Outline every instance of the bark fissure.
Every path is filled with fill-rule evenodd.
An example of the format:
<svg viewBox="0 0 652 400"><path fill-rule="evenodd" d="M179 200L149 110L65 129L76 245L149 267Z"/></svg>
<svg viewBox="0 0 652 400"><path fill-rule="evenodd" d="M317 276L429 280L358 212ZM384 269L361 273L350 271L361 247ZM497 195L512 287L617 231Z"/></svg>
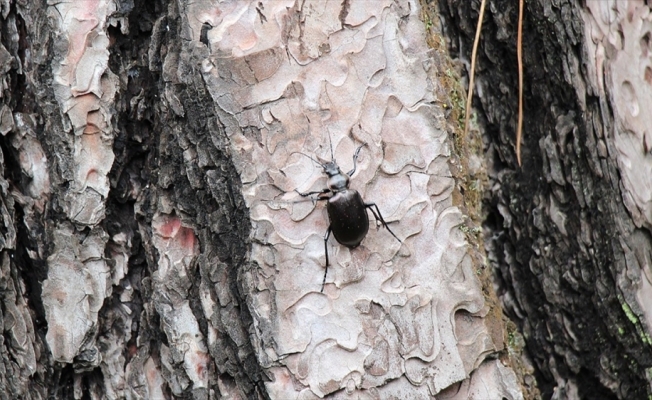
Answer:
<svg viewBox="0 0 652 400"><path fill-rule="evenodd" d="M501 295L509 315L523 332L544 396L552 396L590 398L643 398L649 389L645 370L652 365L652 351L637 323L633 325L623 308L628 303L621 295L621 278L627 267L627 250L623 248L623 242L632 248L636 230L621 200L621 186L617 163L604 152L599 156L599 148L611 140L611 109L597 97L581 91L588 79L585 65L594 61L583 59L582 43L591 38L584 38L580 5L573 1L547 2L543 1L527 2L524 27L525 103L523 168L516 169L514 145L516 90L516 10L513 2L492 1L483 29L477 76L482 95L473 99L478 118L485 130L492 188L486 204L490 216L485 225L489 232L487 246L501 286ZM466 60L473 36L472 23L478 2L446 2L441 3L454 54Z"/></svg>

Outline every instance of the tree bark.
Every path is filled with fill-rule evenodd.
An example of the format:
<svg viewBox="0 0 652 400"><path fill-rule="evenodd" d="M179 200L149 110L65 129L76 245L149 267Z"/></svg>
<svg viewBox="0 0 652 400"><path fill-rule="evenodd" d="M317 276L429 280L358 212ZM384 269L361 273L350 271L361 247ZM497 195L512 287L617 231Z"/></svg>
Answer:
<svg viewBox="0 0 652 400"><path fill-rule="evenodd" d="M483 260L477 209L483 171L473 140L459 136L460 90L438 32L434 11L413 1L280 1L258 2L130 1L36 2L6 0L1 2L0 75L3 87L0 109L2 248L0 256L0 327L0 395L4 398L198 398L252 399L523 398L518 375L512 370L500 313ZM399 241L374 223L360 246L350 249L331 239L325 244L331 260L323 293L324 237L330 223L324 205L297 201L294 191L321 191L328 183L317 164L334 161L346 172L353 167L352 154L364 143L350 184L368 203L375 203Z"/></svg>
<svg viewBox="0 0 652 400"><path fill-rule="evenodd" d="M474 109L485 136L491 188L486 199L488 217L485 225L489 257L496 269L500 295L510 318L516 322L526 341L526 348L544 398L603 398L642 399L651 396L652 348L649 334L652 324L650 300L652 239L651 233L650 128L650 59L650 7L647 2L565 1L526 1L523 41L525 92L523 166L518 168L514 151L517 102L516 42L518 3L513 1L489 0L479 48ZM447 1L440 3L452 53L468 64L480 1Z"/></svg>

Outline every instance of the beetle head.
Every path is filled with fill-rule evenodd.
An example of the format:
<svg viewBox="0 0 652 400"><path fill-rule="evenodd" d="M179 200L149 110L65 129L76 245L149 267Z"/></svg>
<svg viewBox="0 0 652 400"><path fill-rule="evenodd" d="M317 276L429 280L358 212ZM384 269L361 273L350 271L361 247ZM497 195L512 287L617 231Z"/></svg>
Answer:
<svg viewBox="0 0 652 400"><path fill-rule="evenodd" d="M348 189L350 177L347 174L343 173L335 161L333 161L322 163L307 155L303 153L299 152L295 152L291 154L297 153L303 155L322 167L324 173L329 177L328 182L328 186L331 191L336 192Z"/></svg>
<svg viewBox="0 0 652 400"><path fill-rule="evenodd" d="M333 161L325 163L321 165L325 174L331 177L342 173L338 165Z"/></svg>

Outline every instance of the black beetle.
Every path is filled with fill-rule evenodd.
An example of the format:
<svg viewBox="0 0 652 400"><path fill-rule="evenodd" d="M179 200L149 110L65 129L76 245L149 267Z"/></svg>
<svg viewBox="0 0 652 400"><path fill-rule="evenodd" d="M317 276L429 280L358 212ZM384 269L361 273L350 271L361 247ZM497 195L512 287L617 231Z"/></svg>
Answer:
<svg viewBox="0 0 652 400"><path fill-rule="evenodd" d="M329 264L329 260L327 242L332 232L337 242L352 249L358 247L369 231L369 221L366 209L370 209L376 219L401 243L400 239L393 233L383 218L378 207L375 203L365 203L358 191L349 188L350 178L356 171L357 159L361 148L367 144L363 143L356 150L353 157L353 169L346 174L342 172L334 159L331 148L331 161L323 164L304 154L300 153L318 164L323 168L323 172L328 176L328 188L318 191L303 193L295 190L300 196L307 197L318 193L318 197L314 200L327 200L327 208L330 224L324 238L324 243L326 262L325 271L321 291L323 292ZM333 195L328 196L329 192Z"/></svg>

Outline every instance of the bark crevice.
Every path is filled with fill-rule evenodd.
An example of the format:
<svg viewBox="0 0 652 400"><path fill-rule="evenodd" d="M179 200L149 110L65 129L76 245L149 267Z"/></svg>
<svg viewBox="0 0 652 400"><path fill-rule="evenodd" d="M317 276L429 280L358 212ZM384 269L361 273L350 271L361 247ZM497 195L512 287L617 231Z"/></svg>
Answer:
<svg viewBox="0 0 652 400"><path fill-rule="evenodd" d="M514 151L517 95L516 74L516 32L517 10L514 1L489 1L482 32L476 77L479 89L474 99L474 110L484 131L491 186L485 204L490 217L485 224L489 257L495 268L506 312L523 333L543 397L550 397L554 390L560 398L578 396L582 398L643 398L650 391L646 371L652 364L652 348L623 309L628 304L621 296L620 278L627 268L625 243L631 243L635 227L622 202L620 177L617 163L599 148L611 140L613 115L610 106L591 94L582 92L588 80L586 66L595 60L585 60L581 44L585 42L581 3L568 0L554 3L543 1L526 2L523 49L525 74L523 168L517 169ZM440 2L452 54L463 60L469 60L479 1L456 2L448 0Z"/></svg>

